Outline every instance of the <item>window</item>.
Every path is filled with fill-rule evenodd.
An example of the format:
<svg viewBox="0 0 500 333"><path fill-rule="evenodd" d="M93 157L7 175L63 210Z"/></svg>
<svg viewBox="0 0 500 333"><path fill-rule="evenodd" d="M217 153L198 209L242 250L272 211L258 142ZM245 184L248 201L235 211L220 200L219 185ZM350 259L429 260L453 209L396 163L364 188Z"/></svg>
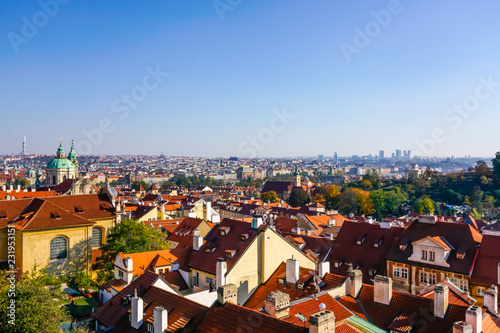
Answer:
<svg viewBox="0 0 500 333"><path fill-rule="evenodd" d="M406 279L408 279L408 269L406 268L402 268L401 271L401 278Z"/></svg>
<svg viewBox="0 0 500 333"><path fill-rule="evenodd" d="M422 250L422 258L423 260L427 260L428 256L427 255L427 250Z"/></svg>
<svg viewBox="0 0 500 333"><path fill-rule="evenodd" d="M53 179L53 185L57 185L56 182L56 177L54 174Z"/></svg>
<svg viewBox="0 0 500 333"><path fill-rule="evenodd" d="M400 268L398 267L394 267L393 270L393 277L398 277L399 279L400 275Z"/></svg>
<svg viewBox="0 0 500 333"><path fill-rule="evenodd" d="M197 272L196 275L196 285L199 286L199 272Z"/></svg>
<svg viewBox="0 0 500 333"><path fill-rule="evenodd" d="M163 273L163 269L159 269L159 274L162 274Z"/></svg>
<svg viewBox="0 0 500 333"><path fill-rule="evenodd" d="M93 227L92 230L92 247L100 247L102 244L102 229L98 227Z"/></svg>
<svg viewBox="0 0 500 333"><path fill-rule="evenodd" d="M119 277L123 279L124 275L124 272L120 270L117 272L119 273Z"/></svg>
<svg viewBox="0 0 500 333"><path fill-rule="evenodd" d="M51 241L50 246L50 260L54 260L67 258L67 242L65 238L63 237L56 237Z"/></svg>
<svg viewBox="0 0 500 333"><path fill-rule="evenodd" d="M425 272L421 272L420 275L420 283L426 283L427 281L427 274Z"/></svg>
<svg viewBox="0 0 500 333"><path fill-rule="evenodd" d="M150 332L153 333L154 329L154 326L152 324L148 323L147 325L147 329L149 333Z"/></svg>
<svg viewBox="0 0 500 333"><path fill-rule="evenodd" d="M458 283L459 288L463 290L463 291L467 291L468 290L467 281L465 280L459 280Z"/></svg>
<svg viewBox="0 0 500 333"><path fill-rule="evenodd" d="M484 297L485 289L484 287L477 287L477 296Z"/></svg>
<svg viewBox="0 0 500 333"><path fill-rule="evenodd" d="M435 261L435 252L433 251L429 251L429 260L431 261Z"/></svg>
<svg viewBox="0 0 500 333"><path fill-rule="evenodd" d="M436 284L436 274L432 273L430 273L428 274L429 278L428 282L431 286L432 285Z"/></svg>

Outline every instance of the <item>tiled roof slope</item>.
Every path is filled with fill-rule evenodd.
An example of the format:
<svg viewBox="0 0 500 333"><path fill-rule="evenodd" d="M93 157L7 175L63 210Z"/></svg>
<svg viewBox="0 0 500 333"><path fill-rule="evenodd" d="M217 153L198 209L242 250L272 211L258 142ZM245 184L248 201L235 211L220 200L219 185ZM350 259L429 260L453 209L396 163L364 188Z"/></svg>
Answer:
<svg viewBox="0 0 500 333"><path fill-rule="evenodd" d="M398 262L412 264L408 259L412 255L413 251L412 243L427 237L432 237L441 236L445 238L448 243L454 247L448 257L447 262L451 267L438 267L442 270L464 274L470 274L475 260L477 249L477 244L470 225L461 223L437 222L433 224L415 222L405 230L401 237L409 240L405 250L401 250L398 242L392 242L392 247L387 256L387 259ZM457 259L456 252L460 247L467 248L464 259ZM418 262L417 265L431 268L435 266Z"/></svg>
<svg viewBox="0 0 500 333"><path fill-rule="evenodd" d="M147 323L154 323L154 308L160 306L167 310L168 322L168 326L165 332L194 332L196 327L204 317L208 310L206 306L200 304L183 297L156 287L152 286L140 296L143 300L145 305L143 323L138 330L132 328L127 314L125 315L116 323L114 328L109 331L110 333L147 332ZM130 304L126 307L130 308Z"/></svg>
<svg viewBox="0 0 500 333"><path fill-rule="evenodd" d="M263 229L263 226L259 229L252 229L251 223L243 222L230 219L223 219L220 224L215 225L205 237L206 242L201 248L196 255L192 255L188 264L190 267L212 274L216 274L216 268L217 258L226 258L226 250L236 250L235 256L226 259L228 272L234 263L239 259L242 254ZM228 233L224 236L221 236L221 228L230 228ZM242 240L241 234L247 234L248 238ZM212 253L206 251L211 248L215 248Z"/></svg>
<svg viewBox="0 0 500 333"><path fill-rule="evenodd" d="M497 272L500 261L500 236L485 235L479 249L479 252L471 278L472 283L487 285L496 284L498 285L498 279Z"/></svg>
<svg viewBox="0 0 500 333"><path fill-rule="evenodd" d="M73 195L52 197L43 199L61 207L70 212L74 212L85 218L90 219L109 218L115 216L115 210L109 198L106 194L84 194L80 195ZM78 212L79 208L83 208L83 212Z"/></svg>
<svg viewBox="0 0 500 333"><path fill-rule="evenodd" d="M217 302L210 309L208 313L198 328L196 332L203 333L210 333L229 332L233 333L240 332L277 333L279 332L296 333L307 333L309 329L301 327L265 314L237 305L229 303L221 304Z"/></svg>
<svg viewBox="0 0 500 333"><path fill-rule="evenodd" d="M292 301L313 295L316 291L313 284L314 271L301 267L299 269L299 281L304 283L304 288L300 289L292 283L285 284L283 279L286 275L286 263L283 262L273 274L265 283L261 284L248 300L245 304L245 307L256 310L260 310L264 305L265 297L275 291L280 291L290 295L290 300ZM322 280L325 284L321 290L328 290L340 286L345 278L343 277L332 274L326 274Z"/></svg>
<svg viewBox="0 0 500 333"><path fill-rule="evenodd" d="M266 181L261 192L262 193L268 192L270 191L274 191L278 194L282 194L282 193L291 191L293 189L293 185L291 182L281 181Z"/></svg>
<svg viewBox="0 0 500 333"><path fill-rule="evenodd" d="M372 280L376 274L381 275L387 275L386 268L386 256L389 251L396 242L405 229L397 227L392 227L388 229L381 228L379 224L374 224L345 221L338 234L331 251L327 258L331 265L330 272L338 275L347 276L348 268L347 263L352 263L354 268L362 271L363 275L363 283L373 284ZM335 267L335 261L344 263L339 267ZM376 273L369 274L371 269L376 269ZM359 240L362 245L357 245Z"/></svg>

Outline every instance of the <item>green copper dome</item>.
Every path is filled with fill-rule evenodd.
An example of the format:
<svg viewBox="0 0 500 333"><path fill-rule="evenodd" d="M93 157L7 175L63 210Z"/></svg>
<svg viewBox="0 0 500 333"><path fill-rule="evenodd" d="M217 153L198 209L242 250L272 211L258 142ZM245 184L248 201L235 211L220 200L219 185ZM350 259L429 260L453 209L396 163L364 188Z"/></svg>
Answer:
<svg viewBox="0 0 500 333"><path fill-rule="evenodd" d="M75 167L74 163L67 159L63 158L56 158L52 160L47 164L47 169L54 169L75 168Z"/></svg>
<svg viewBox="0 0 500 333"><path fill-rule="evenodd" d="M77 159L77 157L76 150L75 152L73 141L72 144L71 149L68 155L68 158L73 161Z"/></svg>

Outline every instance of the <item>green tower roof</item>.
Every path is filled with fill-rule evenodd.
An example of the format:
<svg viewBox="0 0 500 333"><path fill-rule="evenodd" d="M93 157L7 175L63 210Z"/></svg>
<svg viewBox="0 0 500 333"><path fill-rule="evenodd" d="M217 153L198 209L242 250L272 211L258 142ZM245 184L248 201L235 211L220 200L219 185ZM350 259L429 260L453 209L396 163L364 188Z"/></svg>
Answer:
<svg viewBox="0 0 500 333"><path fill-rule="evenodd" d="M74 148L74 144L72 140L72 142L71 149L69 153L68 158L73 161L74 160L76 160L77 156L76 152Z"/></svg>

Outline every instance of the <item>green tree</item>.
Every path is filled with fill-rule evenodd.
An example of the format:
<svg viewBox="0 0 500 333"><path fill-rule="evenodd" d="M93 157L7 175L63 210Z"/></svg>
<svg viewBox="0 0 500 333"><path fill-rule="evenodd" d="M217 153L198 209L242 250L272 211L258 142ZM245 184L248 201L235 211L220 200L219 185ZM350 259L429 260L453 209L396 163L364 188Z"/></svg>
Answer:
<svg viewBox="0 0 500 333"><path fill-rule="evenodd" d="M274 191L267 191L269 192L262 193L261 196L261 200L265 202L275 203L279 201L278 200L277 193Z"/></svg>
<svg viewBox="0 0 500 333"><path fill-rule="evenodd" d="M385 197L385 203L386 213L391 214L391 215L398 214L403 203L407 202L409 198L408 193L405 192L401 190L401 188L396 186L393 190L386 192Z"/></svg>
<svg viewBox="0 0 500 333"><path fill-rule="evenodd" d="M146 182L142 181L134 181L132 184L132 188L137 191L139 188L141 184L143 188L147 191L149 189L149 185Z"/></svg>
<svg viewBox="0 0 500 333"><path fill-rule="evenodd" d="M293 189L289 199L289 204L293 207L299 207L304 205L310 202L310 198L309 195L304 189L300 188L297 188Z"/></svg>
<svg viewBox="0 0 500 333"><path fill-rule="evenodd" d="M475 168L474 167L476 177L479 179L484 176L488 177L491 173L490 167L488 165L485 161L479 160L481 161L477 161Z"/></svg>
<svg viewBox="0 0 500 333"><path fill-rule="evenodd" d="M431 200L429 196L425 195L424 195L416 201L414 205L414 212L419 213L427 214L431 214L434 213L435 209L433 201Z"/></svg>
<svg viewBox="0 0 500 333"><path fill-rule="evenodd" d="M23 188L26 186L30 186L31 185L29 180L28 179L19 177L14 181L13 186L17 187L17 185L20 185L22 189Z"/></svg>
<svg viewBox="0 0 500 333"><path fill-rule="evenodd" d="M472 209L476 209L480 215L483 211L483 202L484 192L482 191L481 190L479 186L475 186L471 194L470 199L470 206Z"/></svg>
<svg viewBox="0 0 500 333"><path fill-rule="evenodd" d="M31 272L21 275L15 282L15 292L13 295L10 288L11 282L10 275L5 272L0 273L0 322L1 332L8 333L27 333L36 332L57 333L61 332L60 327L61 323L70 319L63 309L57 304L57 300L66 297L58 288L50 289L45 287L44 283L49 278L42 272L38 271L35 267ZM15 300L15 325L11 325L8 321L12 319L8 317L10 311L7 307L11 304L11 300Z"/></svg>
<svg viewBox="0 0 500 333"><path fill-rule="evenodd" d="M494 175L500 178L500 152L497 152L495 156L496 157L492 159L493 169L493 171Z"/></svg>
<svg viewBox="0 0 500 333"><path fill-rule="evenodd" d="M83 294L90 292L90 289L96 288L98 286L96 284L88 274L84 271L79 271L71 280L69 284L71 288L72 288L79 291Z"/></svg>
<svg viewBox="0 0 500 333"><path fill-rule="evenodd" d="M367 179L363 179L360 183L360 188L366 191L368 191L372 189L373 187L372 183L368 180Z"/></svg>
<svg viewBox="0 0 500 333"><path fill-rule="evenodd" d="M116 256L119 252L128 253L133 253L157 250L167 249L171 246L163 239L163 233L156 229L150 228L143 223L132 220L125 219L110 229L110 233L107 242L101 246L102 256L97 258L98 264L103 265L108 272L113 270L113 262Z"/></svg>
<svg viewBox="0 0 500 333"><path fill-rule="evenodd" d="M373 204L375 211L376 220L381 221L383 217L383 213L385 210L385 205L386 195L384 191L380 190L370 191L370 196L369 196Z"/></svg>

